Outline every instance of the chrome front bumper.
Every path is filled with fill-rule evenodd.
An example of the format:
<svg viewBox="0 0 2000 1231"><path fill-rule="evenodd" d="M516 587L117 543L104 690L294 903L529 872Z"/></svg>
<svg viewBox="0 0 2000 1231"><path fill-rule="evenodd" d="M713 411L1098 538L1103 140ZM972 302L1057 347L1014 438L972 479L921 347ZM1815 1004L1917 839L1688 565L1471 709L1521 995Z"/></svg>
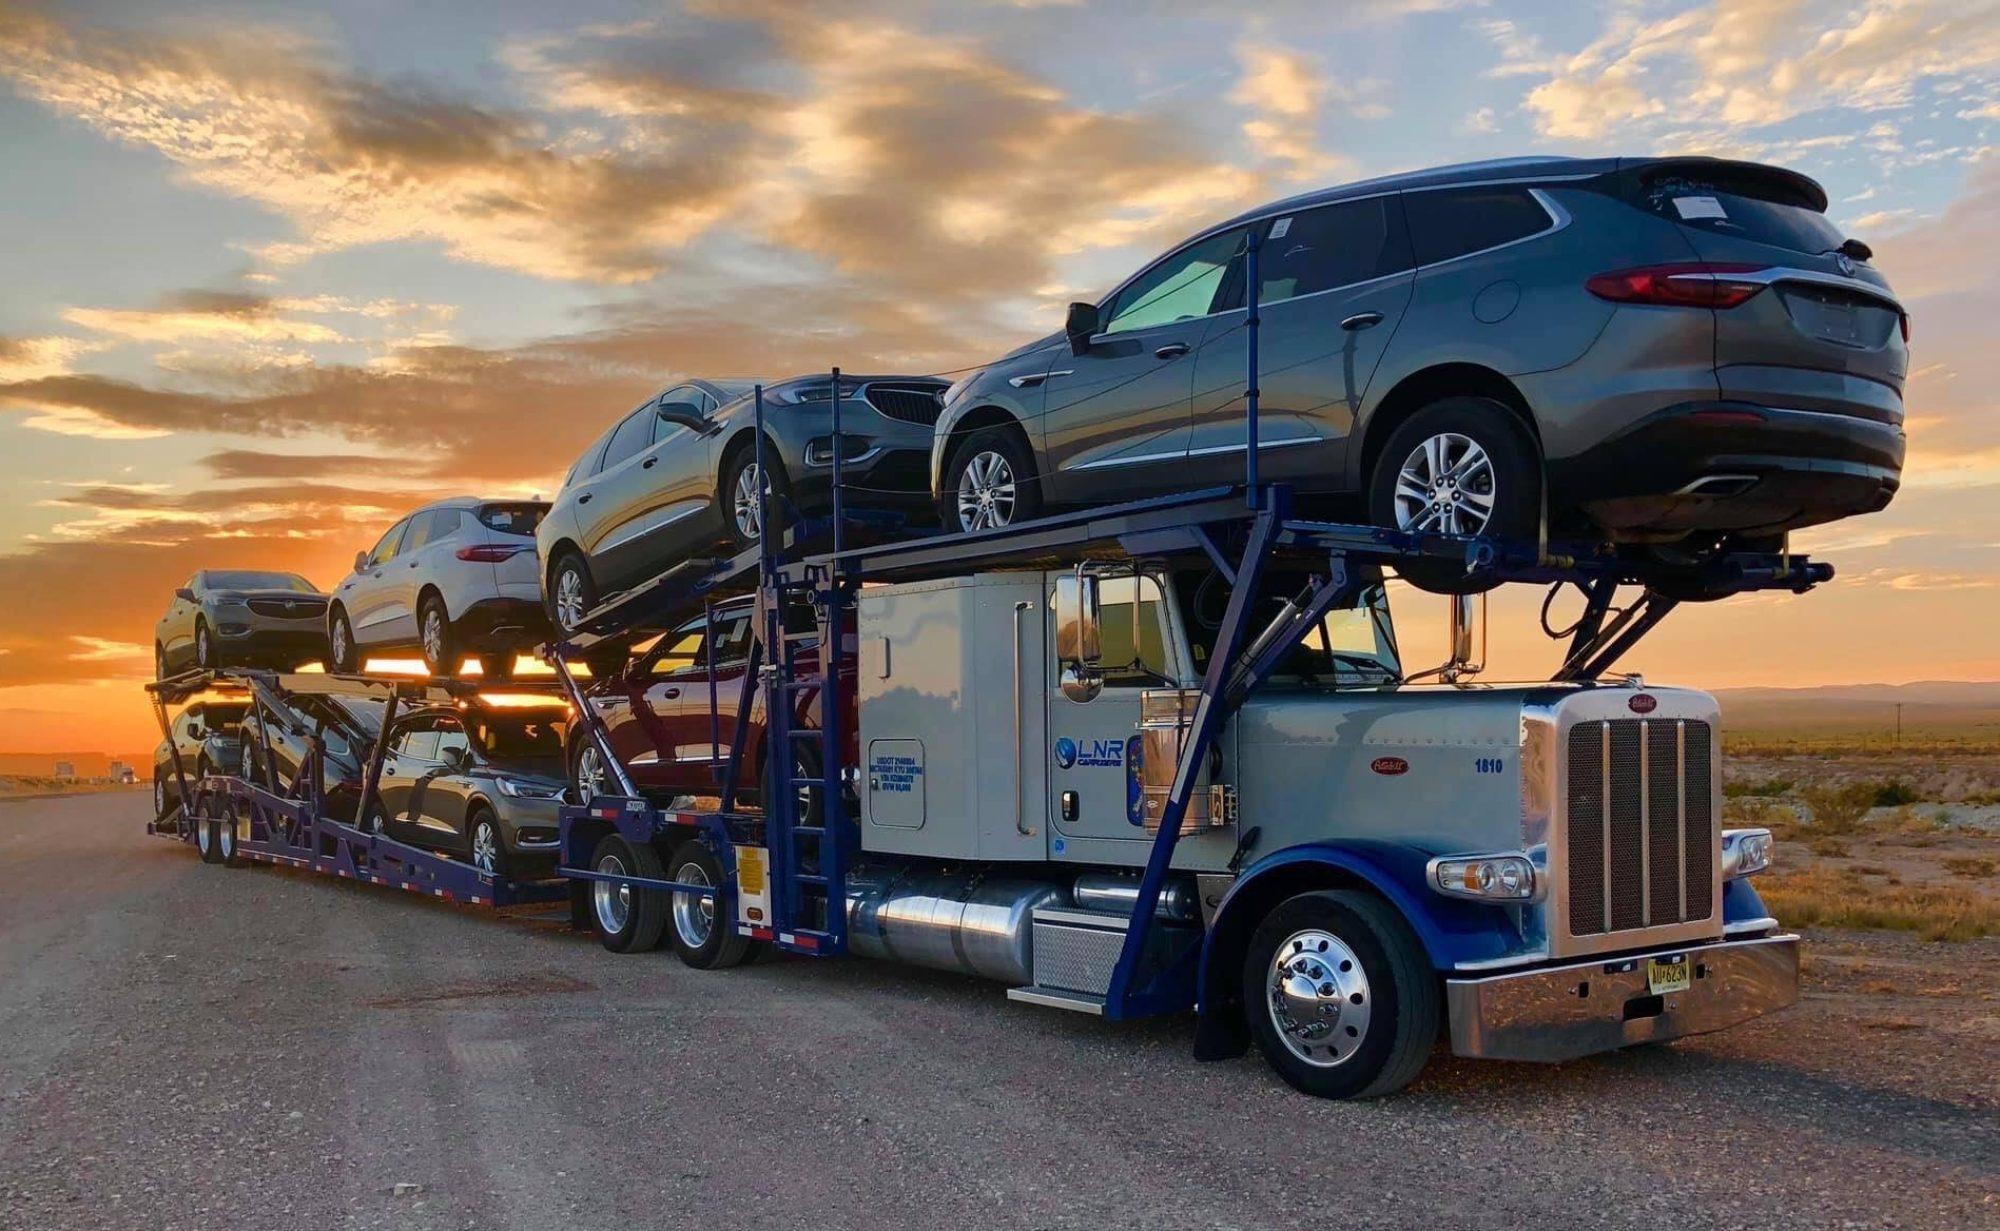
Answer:
<svg viewBox="0 0 2000 1231"><path fill-rule="evenodd" d="M1786 935L1686 947L1471 979L1449 979L1446 984L1453 1053L1462 1056L1544 1062L1562 1061L1643 1042L1667 1040L1724 1029L1795 1003L1798 998L1798 936ZM1694 969L1688 989L1654 996L1648 988L1647 958L1685 954Z"/></svg>

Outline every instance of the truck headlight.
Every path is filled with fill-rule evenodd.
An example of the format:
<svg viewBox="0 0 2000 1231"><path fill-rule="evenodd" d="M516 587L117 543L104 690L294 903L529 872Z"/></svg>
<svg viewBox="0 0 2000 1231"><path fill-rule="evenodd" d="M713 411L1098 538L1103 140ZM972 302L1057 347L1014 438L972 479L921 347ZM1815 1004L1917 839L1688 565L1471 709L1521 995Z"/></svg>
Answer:
<svg viewBox="0 0 2000 1231"><path fill-rule="evenodd" d="M1725 880L1733 880L1767 870L1771 866L1774 840L1770 830L1764 828L1724 829L1722 836L1722 872Z"/></svg>
<svg viewBox="0 0 2000 1231"><path fill-rule="evenodd" d="M1524 854L1498 854L1494 855L1446 857L1431 860L1429 864L1429 880L1432 887L1441 894L1486 902L1532 900L1536 891L1535 864Z"/></svg>

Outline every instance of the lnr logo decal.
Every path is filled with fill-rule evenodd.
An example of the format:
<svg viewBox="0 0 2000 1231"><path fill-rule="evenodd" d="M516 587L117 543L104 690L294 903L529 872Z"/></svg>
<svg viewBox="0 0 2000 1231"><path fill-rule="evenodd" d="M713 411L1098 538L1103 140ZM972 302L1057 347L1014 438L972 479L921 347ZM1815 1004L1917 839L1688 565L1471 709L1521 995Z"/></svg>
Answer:
<svg viewBox="0 0 2000 1231"><path fill-rule="evenodd" d="M1077 740L1061 736L1055 742L1053 748L1054 759L1059 767L1065 769L1076 767L1121 767L1124 763L1125 740L1121 739L1091 740Z"/></svg>

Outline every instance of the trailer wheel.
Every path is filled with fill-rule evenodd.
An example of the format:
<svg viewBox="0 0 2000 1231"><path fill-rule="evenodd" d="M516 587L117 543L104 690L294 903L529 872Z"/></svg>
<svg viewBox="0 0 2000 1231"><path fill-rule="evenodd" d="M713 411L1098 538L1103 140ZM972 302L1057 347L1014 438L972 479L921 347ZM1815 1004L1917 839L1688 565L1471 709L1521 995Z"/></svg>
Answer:
<svg viewBox="0 0 2000 1231"><path fill-rule="evenodd" d="M1349 889L1300 894L1281 903L1258 926L1249 945L1243 973L1244 1002L1250 1030L1267 1060L1286 1082L1307 1095L1334 1099L1369 1098L1393 1092L1409 1083L1423 1067L1435 1042L1441 1018L1439 983L1416 937L1396 910L1375 895Z"/></svg>
<svg viewBox="0 0 2000 1231"><path fill-rule="evenodd" d="M249 862L238 853L242 815L235 799L227 795L218 795L216 808L217 816L217 831L215 844L218 862L225 866L235 868L244 866Z"/></svg>
<svg viewBox="0 0 2000 1231"><path fill-rule="evenodd" d="M717 899L683 892L672 893L671 934L674 949L687 966L703 970L731 968L752 959L760 945L736 933L732 920L719 913ZM726 882L718 859L705 843L691 838L675 849L669 879L680 883L720 887Z"/></svg>
<svg viewBox="0 0 2000 1231"><path fill-rule="evenodd" d="M217 818L217 796L212 792L203 792L197 795L196 803L189 813L193 818L196 845L202 862L212 864L221 862L219 835L219 822Z"/></svg>
<svg viewBox="0 0 2000 1231"><path fill-rule="evenodd" d="M621 953L648 951L658 946L666 926L669 905L666 891L592 881L592 916L605 949ZM620 835L610 834L600 841L593 854L592 867L599 873L657 879L666 879L658 855L650 846L633 845Z"/></svg>

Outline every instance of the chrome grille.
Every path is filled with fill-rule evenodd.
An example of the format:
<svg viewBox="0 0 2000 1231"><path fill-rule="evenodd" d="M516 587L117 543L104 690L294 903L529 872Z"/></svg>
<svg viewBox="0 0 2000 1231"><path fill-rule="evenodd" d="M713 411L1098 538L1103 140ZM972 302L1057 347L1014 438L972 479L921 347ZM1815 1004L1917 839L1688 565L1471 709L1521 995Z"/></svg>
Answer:
<svg viewBox="0 0 2000 1231"><path fill-rule="evenodd" d="M882 383L870 383L864 390L864 399L879 412L892 419L927 426L935 426L942 409L942 389L927 385L902 385Z"/></svg>
<svg viewBox="0 0 2000 1231"><path fill-rule="evenodd" d="M1568 925L1571 936L1585 936L1687 923L1710 918L1714 912L1711 726L1705 721L1669 719L1617 719L1576 723L1569 731L1566 828Z"/></svg>
<svg viewBox="0 0 2000 1231"><path fill-rule="evenodd" d="M246 605L254 612L267 617L297 619L317 618L324 614L325 604L323 600L312 598L286 599L272 598L251 598Z"/></svg>

